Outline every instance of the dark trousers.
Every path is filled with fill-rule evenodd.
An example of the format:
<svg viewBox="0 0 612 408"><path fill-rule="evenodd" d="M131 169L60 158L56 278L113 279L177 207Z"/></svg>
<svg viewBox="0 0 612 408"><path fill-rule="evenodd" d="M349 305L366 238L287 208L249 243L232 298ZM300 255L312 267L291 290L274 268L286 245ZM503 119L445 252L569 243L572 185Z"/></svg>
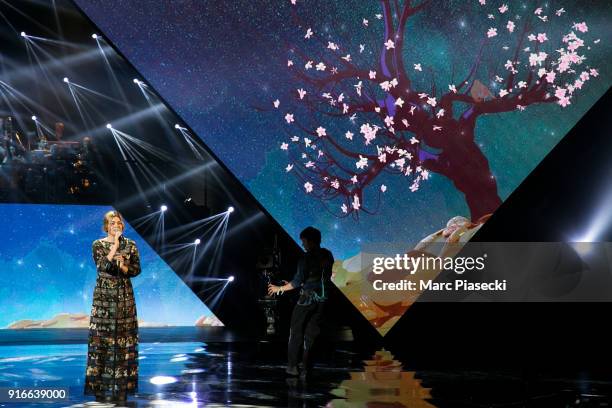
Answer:
<svg viewBox="0 0 612 408"><path fill-rule="evenodd" d="M318 302L314 301L308 305L303 305L297 304L294 309L292 314L290 332L288 347L288 367L297 367L300 355L300 349L303 349L302 360L304 369L309 370L312 366L312 358L311 353L314 342L320 331L320 327L323 317L325 302Z"/></svg>

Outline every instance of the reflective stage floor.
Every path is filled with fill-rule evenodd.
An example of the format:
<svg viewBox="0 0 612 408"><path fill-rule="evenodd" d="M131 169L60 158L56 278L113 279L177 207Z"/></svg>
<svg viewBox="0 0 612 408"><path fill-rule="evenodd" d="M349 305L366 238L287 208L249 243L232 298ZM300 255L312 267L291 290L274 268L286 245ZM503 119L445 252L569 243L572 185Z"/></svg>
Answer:
<svg viewBox="0 0 612 408"><path fill-rule="evenodd" d="M260 344L252 342L224 342L212 343L190 342L147 342L139 344L139 392L124 403L95 403L92 396L83 397L83 379L85 367L86 344L32 345L0 345L0 387L69 387L69 400L59 403L0 403L5 407L22 406L70 407L98 406L165 407L201 406L280 407L407 407L411 408L438 407L468 408L487 407L611 407L612 380L589 372L547 373L511 370L482 371L472 370L434 370L410 371L388 352L373 350L365 356L352 352L352 343L339 343L333 347L333 352L324 354L325 360L317 364L314 376L307 381L284 377L284 343Z"/></svg>

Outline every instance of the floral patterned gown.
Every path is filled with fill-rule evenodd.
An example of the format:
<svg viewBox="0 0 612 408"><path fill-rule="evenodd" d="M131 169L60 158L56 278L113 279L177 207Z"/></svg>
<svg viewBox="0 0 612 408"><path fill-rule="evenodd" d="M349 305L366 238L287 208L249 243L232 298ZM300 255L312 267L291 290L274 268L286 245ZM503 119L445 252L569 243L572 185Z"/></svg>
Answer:
<svg viewBox="0 0 612 408"><path fill-rule="evenodd" d="M134 241L125 238L116 253L124 255L125 265L129 268L127 273L122 272L116 263L108 261L107 257L113 243L100 239L93 242L92 249L97 271L97 278L93 299L89 328L87 363L84 393L104 397L120 397L136 393L138 386L138 325L136 308L131 279L141 273L139 253Z"/></svg>

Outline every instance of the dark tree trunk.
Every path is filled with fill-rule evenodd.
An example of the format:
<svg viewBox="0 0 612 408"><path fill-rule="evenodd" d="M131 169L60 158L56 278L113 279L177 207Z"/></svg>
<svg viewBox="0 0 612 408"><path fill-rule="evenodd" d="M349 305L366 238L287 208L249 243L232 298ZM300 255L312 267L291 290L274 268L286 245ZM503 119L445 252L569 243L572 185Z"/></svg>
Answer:
<svg viewBox="0 0 612 408"><path fill-rule="evenodd" d="M428 144L443 150L436 160L426 160L423 165L432 171L445 176L451 180L459 191L463 193L470 211L472 221L476 221L483 216L492 213L500 206L502 202L498 194L496 181L491 172L488 161L474 140L474 121L467 127L459 122L452 122L456 124L456 128L446 126L444 134L439 134Z"/></svg>

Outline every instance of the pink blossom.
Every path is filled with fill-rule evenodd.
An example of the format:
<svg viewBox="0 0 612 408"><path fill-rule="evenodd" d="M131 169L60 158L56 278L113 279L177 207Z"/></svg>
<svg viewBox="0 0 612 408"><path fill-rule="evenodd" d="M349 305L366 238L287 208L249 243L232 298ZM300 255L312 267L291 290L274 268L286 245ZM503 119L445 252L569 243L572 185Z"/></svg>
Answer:
<svg viewBox="0 0 612 408"><path fill-rule="evenodd" d="M360 201L358 195L355 194L353 198L352 206L354 210L359 210L361 205L360 206Z"/></svg>
<svg viewBox="0 0 612 408"><path fill-rule="evenodd" d="M555 92L555 97L559 99L565 97L567 90L564 88L557 88Z"/></svg>
<svg viewBox="0 0 612 408"><path fill-rule="evenodd" d="M370 142L376 138L376 133L378 129L376 126L371 126L370 124L366 123L361 126L360 131L363 134L366 141L365 144L369 146Z"/></svg>
<svg viewBox="0 0 612 408"><path fill-rule="evenodd" d="M557 103L561 106L564 107L566 107L571 104L570 99L569 97L563 97L562 99L561 97Z"/></svg>
<svg viewBox="0 0 612 408"><path fill-rule="evenodd" d="M487 32L487 37L490 38L497 36L497 29L495 28L489 28L489 30Z"/></svg>
<svg viewBox="0 0 612 408"><path fill-rule="evenodd" d="M581 32L588 32L588 27L585 21L580 23L575 23L573 26L573 28Z"/></svg>
<svg viewBox="0 0 612 408"><path fill-rule="evenodd" d="M367 158L360 155L359 156L359 161L356 162L356 166L358 169L362 169L366 168L368 164L368 160Z"/></svg>

